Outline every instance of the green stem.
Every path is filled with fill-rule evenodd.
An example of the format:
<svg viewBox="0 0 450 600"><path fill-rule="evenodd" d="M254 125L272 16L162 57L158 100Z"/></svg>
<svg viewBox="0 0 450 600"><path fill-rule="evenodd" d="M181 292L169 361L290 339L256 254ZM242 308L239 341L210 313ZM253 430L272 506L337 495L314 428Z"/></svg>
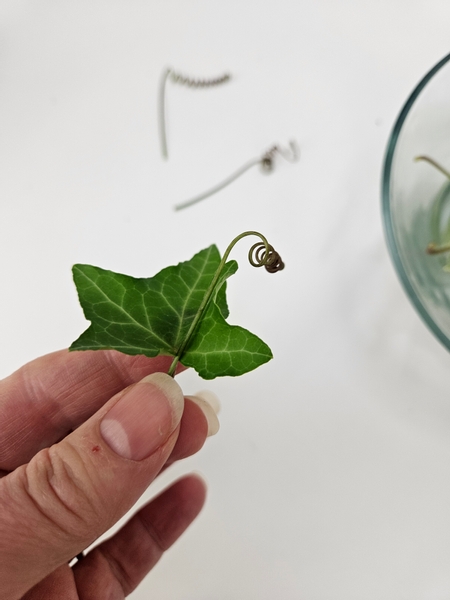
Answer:
<svg viewBox="0 0 450 600"><path fill-rule="evenodd" d="M415 157L414 161L424 161L430 164L438 170L450 180L450 172L443 167L435 160L425 155ZM444 253L450 251L450 242L442 245L437 245L432 241L427 247L426 252L431 255L439 254ZM439 211L441 208L440 203L436 206L436 210L439 206ZM438 211L435 218L439 218L439 213Z"/></svg>
<svg viewBox="0 0 450 600"><path fill-rule="evenodd" d="M427 162L433 166L448 178L450 179L450 172L448 171L437 162L433 159L425 155L420 155L422 156L418 156L413 160L418 161L423 161Z"/></svg>
<svg viewBox="0 0 450 600"><path fill-rule="evenodd" d="M270 247L265 237L257 231L247 231L234 238L227 248L209 286L187 333L185 338L181 344L173 360L168 372L170 376L174 377L178 363L190 341L202 317L206 310L213 295L221 274L231 251L238 241L245 237L254 235L260 238L265 246L266 252L268 255Z"/></svg>

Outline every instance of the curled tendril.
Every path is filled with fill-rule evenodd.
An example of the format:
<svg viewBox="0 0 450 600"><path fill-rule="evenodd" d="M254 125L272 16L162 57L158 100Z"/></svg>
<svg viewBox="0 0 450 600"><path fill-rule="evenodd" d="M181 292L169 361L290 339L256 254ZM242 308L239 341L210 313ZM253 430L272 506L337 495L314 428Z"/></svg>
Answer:
<svg viewBox="0 0 450 600"><path fill-rule="evenodd" d="M250 249L248 256L250 264L255 267L260 267L264 266L269 273L274 273L278 271L283 270L285 265L280 256L270 244L267 249L265 243L261 241L254 244Z"/></svg>
<svg viewBox="0 0 450 600"><path fill-rule="evenodd" d="M290 140L288 148L284 148L278 145L274 145L270 148L261 156L260 161L261 169L265 172L269 172L273 171L274 167L274 161L277 154L283 157L287 162L295 163L299 158L300 154L298 146L296 140Z"/></svg>
<svg viewBox="0 0 450 600"><path fill-rule="evenodd" d="M224 282L220 280L220 276L226 264L229 254L238 241L247 236L256 236L260 238L260 241L256 243L250 248L248 256L249 261L252 266L257 267L264 266L269 273L274 273L283 269L285 266L280 256L263 235L255 231L247 231L234 238L227 248L200 305L183 342L180 345L169 369L168 374L173 377L178 363L182 357L214 294L216 287Z"/></svg>
<svg viewBox="0 0 450 600"><path fill-rule="evenodd" d="M188 87L200 88L203 87L212 87L226 82L230 80L231 76L228 72L218 77L205 79L188 77L178 72L176 72L169 68L167 71L172 82L187 86Z"/></svg>

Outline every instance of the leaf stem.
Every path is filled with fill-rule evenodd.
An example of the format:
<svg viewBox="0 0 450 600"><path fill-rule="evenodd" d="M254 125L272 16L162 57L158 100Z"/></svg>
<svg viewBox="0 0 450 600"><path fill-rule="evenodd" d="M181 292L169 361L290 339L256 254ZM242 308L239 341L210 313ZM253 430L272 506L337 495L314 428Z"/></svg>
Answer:
<svg viewBox="0 0 450 600"><path fill-rule="evenodd" d="M252 265L257 266L261 266L265 264L264 260L268 261L273 250L264 236L258 232L254 231L246 231L234 238L227 248L208 288L204 296L197 312L193 320L184 340L179 347L169 369L168 374L174 377L178 363L185 351L198 325L206 310L213 295L221 274L224 268L229 255L234 246L243 238L249 236L256 236L260 238L264 246L265 252L264 257L260 260L260 264L256 264L251 258L251 254L255 247L253 246L249 253L249 259Z"/></svg>
<svg viewBox="0 0 450 600"><path fill-rule="evenodd" d="M425 155L415 157L414 161L424 161L430 164L439 171L450 180L450 172L441 165L436 161L430 157ZM441 245L432 242L427 245L426 252L431 255L445 253L450 251L450 243L446 243ZM441 202L436 203L436 209L439 211L441 210ZM437 213L437 218L439 218L439 212Z"/></svg>
<svg viewBox="0 0 450 600"><path fill-rule="evenodd" d="M427 162L433 166L449 179L450 179L450 172L446 170L443 166L433 159L425 155L421 155L414 158L415 161L423 161Z"/></svg>

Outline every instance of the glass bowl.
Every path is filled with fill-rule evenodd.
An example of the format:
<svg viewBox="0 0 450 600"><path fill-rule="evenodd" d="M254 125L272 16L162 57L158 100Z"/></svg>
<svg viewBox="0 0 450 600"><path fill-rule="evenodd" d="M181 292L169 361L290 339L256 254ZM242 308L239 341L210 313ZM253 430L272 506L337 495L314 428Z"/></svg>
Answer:
<svg viewBox="0 0 450 600"><path fill-rule="evenodd" d="M450 179L428 162L414 160L419 156L428 156L450 171L450 53L425 75L407 100L394 126L388 145L384 165L382 185L382 202L384 226L389 249L397 272L407 294L425 322L444 345L450 350L450 251L432 255L426 251L430 243L440 245L450 241Z"/></svg>

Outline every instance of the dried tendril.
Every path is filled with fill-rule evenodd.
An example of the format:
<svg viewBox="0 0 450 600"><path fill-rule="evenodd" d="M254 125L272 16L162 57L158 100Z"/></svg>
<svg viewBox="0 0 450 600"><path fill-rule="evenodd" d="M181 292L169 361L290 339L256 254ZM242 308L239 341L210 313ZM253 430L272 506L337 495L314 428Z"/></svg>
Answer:
<svg viewBox="0 0 450 600"><path fill-rule="evenodd" d="M158 121L159 125L161 152L163 157L167 160L168 156L166 126L165 103L165 94L167 79L176 84L192 88L204 88L217 86L227 82L231 79L231 75L227 73L215 78L203 79L198 79L185 76L180 73L175 71L171 68L166 68L161 75L159 91Z"/></svg>
<svg viewBox="0 0 450 600"><path fill-rule="evenodd" d="M268 173L273 172L275 165L275 158L277 155L281 156L287 161L293 163L298 161L300 154L297 142L294 140L289 141L289 148L284 148L278 145L274 145L263 153L262 156L250 160L224 180L215 186L195 197L174 206L174 210L178 211L187 208L205 199L222 190L251 168L259 164L263 172Z"/></svg>

